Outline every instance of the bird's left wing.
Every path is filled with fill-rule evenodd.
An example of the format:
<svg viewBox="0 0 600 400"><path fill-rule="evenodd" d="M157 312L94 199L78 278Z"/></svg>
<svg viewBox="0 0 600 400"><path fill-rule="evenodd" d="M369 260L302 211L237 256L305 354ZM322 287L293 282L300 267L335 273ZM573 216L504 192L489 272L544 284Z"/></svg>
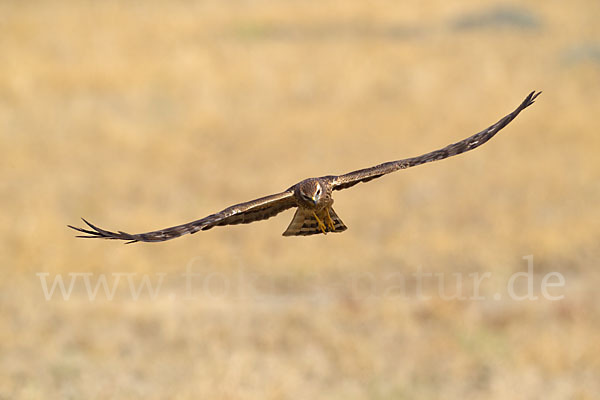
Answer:
<svg viewBox="0 0 600 400"><path fill-rule="evenodd" d="M331 178L331 183L333 190L339 190L351 187L361 182L366 182L392 172L426 163L443 159L477 148L489 140L498 132L507 125L524 109L534 103L534 101L541 92L531 92L515 110L484 130L456 143L447 146L441 149L416 157L384 163L376 166L355 171Z"/></svg>
<svg viewBox="0 0 600 400"><path fill-rule="evenodd" d="M77 237L88 238L98 238L123 240L129 243L140 242L157 242L169 240L189 233L192 234L201 230L207 230L215 226L230 225L246 223L267 219L285 210L296 206L292 189L229 207L219 212L195 221L180 225L155 231L137 234L130 234L122 231L114 232L102 229L83 219L90 229L85 229L69 225L67 226L86 235L77 235Z"/></svg>

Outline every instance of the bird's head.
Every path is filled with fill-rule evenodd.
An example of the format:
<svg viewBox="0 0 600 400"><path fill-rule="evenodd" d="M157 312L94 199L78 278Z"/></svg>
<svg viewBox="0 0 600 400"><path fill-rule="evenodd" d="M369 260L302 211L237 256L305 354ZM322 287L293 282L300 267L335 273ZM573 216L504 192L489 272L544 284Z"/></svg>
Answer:
<svg viewBox="0 0 600 400"><path fill-rule="evenodd" d="M297 186L297 194L302 201L306 204L314 207L318 204L320 199L323 194L323 189L321 185L318 180L314 179L310 179L302 182Z"/></svg>

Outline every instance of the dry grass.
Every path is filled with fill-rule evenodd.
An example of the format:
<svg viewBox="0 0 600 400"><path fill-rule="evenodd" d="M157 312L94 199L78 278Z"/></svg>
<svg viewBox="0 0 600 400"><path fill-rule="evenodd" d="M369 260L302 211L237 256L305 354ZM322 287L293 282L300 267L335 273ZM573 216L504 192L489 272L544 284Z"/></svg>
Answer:
<svg viewBox="0 0 600 400"><path fill-rule="evenodd" d="M307 398L338 399L595 398L600 391L599 308L600 164L599 158L600 54L597 2L578 0L564 3L539 1L499 8L492 2L409 2L183 1L168 2L4 1L0 4L0 141L2 148L0 193L3 264L0 303L0 398L151 398L262 399ZM346 171L431 150L479 130L511 110L531 89L545 90L539 101L490 143L469 154L399 173L336 195L336 210L350 229L345 234L323 237L281 238L292 213L258 224L223 228L161 244L124 246L113 242L75 240L65 226L84 216L104 227L143 232L195 219L234 203L280 190L305 177ZM136 273L134 280L166 274L159 295L132 300L126 284L120 284L114 299L89 301L83 286L77 284L70 300L44 299L37 272L56 274L91 272L95 274ZM415 282L409 279L399 294L396 277L407 277L419 270L440 273L492 273L483 301L443 300L433 283L424 286L425 299L415 295ZM560 301L493 300L492 294L504 288L510 275L527 267L522 257L533 253L537 286L545 273L559 271L567 280ZM181 275L189 265L199 274L189 297Z"/></svg>

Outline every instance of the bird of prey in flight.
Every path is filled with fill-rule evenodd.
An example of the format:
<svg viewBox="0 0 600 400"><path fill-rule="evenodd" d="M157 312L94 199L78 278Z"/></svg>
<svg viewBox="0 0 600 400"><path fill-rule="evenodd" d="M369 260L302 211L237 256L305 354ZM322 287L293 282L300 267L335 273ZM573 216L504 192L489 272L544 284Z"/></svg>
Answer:
<svg viewBox="0 0 600 400"><path fill-rule="evenodd" d="M82 219L89 227L85 229L68 225L73 229L84 234L76 237L112 239L127 241L127 243L142 242L159 242L210 229L216 226L243 224L270 218L290 208L297 208L294 216L283 236L304 236L332 232L342 232L348 229L332 208L333 201L332 196L333 192L351 187L361 182L367 182L395 171L454 156L475 149L486 142L507 125L524 109L531 105L540 93L535 91L530 93L515 110L484 130L458 142L420 156L390 162L336 176L332 175L306 179L292 186L285 191L231 206L221 211L198 220L177 226L145 233L131 234L121 231L114 232L102 229Z"/></svg>

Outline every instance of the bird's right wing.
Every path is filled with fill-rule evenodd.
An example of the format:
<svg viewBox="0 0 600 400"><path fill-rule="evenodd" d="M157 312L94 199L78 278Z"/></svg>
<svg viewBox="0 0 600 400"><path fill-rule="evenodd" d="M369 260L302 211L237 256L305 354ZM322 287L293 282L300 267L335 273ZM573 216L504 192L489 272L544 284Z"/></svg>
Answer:
<svg viewBox="0 0 600 400"><path fill-rule="evenodd" d="M524 109L533 104L535 99L541 92L533 92L530 93L520 105L512 112L504 117L496 123L482 131L454 144L451 144L441 149L416 157L384 163L376 166L355 171L339 176L333 177L331 182L333 190L339 190L351 187L361 182L366 182L398 170L407 168L451 157L476 148L480 146L486 142L507 125Z"/></svg>
<svg viewBox="0 0 600 400"><path fill-rule="evenodd" d="M195 221L180 225L155 231L137 234L130 234L122 231L114 232L102 229L83 219L90 229L85 229L69 225L67 226L86 235L77 235L77 237L88 238L98 238L122 240L132 243L140 241L147 242L156 242L169 240L190 233L194 233L201 230L207 230L215 226L230 225L246 223L267 219L285 210L296 206L292 189L286 191L229 207L219 212Z"/></svg>

